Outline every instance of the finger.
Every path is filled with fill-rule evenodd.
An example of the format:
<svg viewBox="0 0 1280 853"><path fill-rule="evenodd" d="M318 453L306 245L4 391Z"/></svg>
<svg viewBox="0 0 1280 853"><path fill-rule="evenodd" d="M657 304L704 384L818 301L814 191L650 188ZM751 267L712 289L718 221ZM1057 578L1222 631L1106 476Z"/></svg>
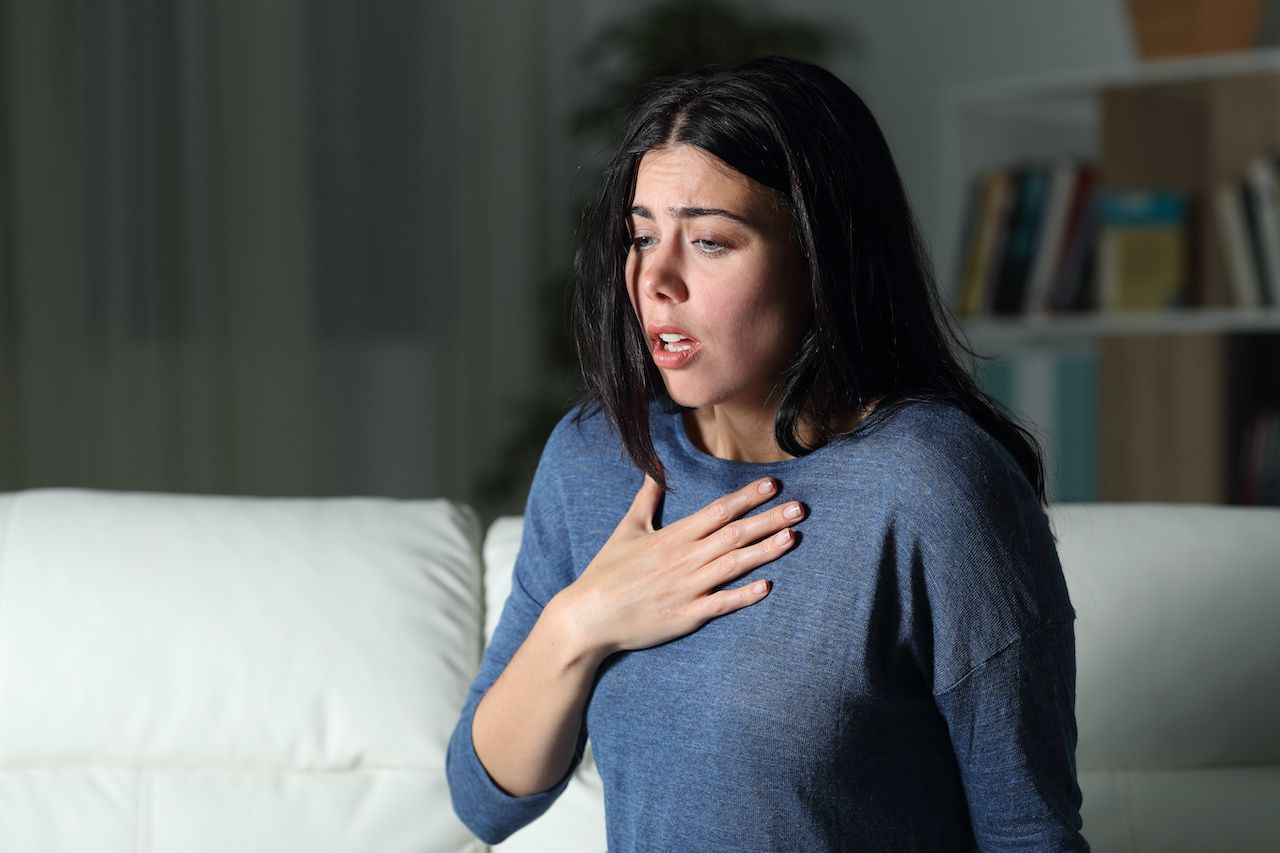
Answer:
<svg viewBox="0 0 1280 853"><path fill-rule="evenodd" d="M706 564L732 551L755 543L803 520L806 516L805 506L796 500L730 523L704 537L698 545L695 556L701 564Z"/></svg>
<svg viewBox="0 0 1280 853"><path fill-rule="evenodd" d="M765 477L718 499L676 523L690 538L699 539L707 536L750 509L772 499L777 494L777 483L773 478Z"/></svg>
<svg viewBox="0 0 1280 853"><path fill-rule="evenodd" d="M662 489L654 479L646 473L643 478L641 486L635 496L627 514L638 526L645 530L650 531L654 529L653 522L662 494Z"/></svg>
<svg viewBox="0 0 1280 853"><path fill-rule="evenodd" d="M776 533L753 545L729 551L704 564L697 572L699 584L705 589L710 589L731 581L764 564L776 559L791 549L796 541L795 533L788 527L784 527Z"/></svg>
<svg viewBox="0 0 1280 853"><path fill-rule="evenodd" d="M705 621L745 607L760 601L771 591L772 581L758 581L731 589L721 590L703 597L696 607L699 617ZM763 583L763 589L757 588Z"/></svg>

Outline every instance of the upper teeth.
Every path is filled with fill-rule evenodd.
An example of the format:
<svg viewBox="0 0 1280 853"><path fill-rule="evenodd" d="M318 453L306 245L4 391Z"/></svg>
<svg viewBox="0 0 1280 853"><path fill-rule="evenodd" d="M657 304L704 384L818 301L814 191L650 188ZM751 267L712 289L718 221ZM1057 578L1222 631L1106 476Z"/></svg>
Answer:
<svg viewBox="0 0 1280 853"><path fill-rule="evenodd" d="M678 334L660 334L659 336L663 341L668 343L686 339L686 337Z"/></svg>

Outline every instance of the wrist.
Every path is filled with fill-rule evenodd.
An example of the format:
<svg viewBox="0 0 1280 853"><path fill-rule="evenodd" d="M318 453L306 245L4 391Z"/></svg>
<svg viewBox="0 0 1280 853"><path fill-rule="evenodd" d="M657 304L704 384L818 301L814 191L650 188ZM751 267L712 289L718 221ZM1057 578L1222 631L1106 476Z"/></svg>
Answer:
<svg viewBox="0 0 1280 853"><path fill-rule="evenodd" d="M583 612L571 587L566 587L547 604L539 621L547 620L556 647L563 652L567 666L577 665L597 668L613 651L597 639L585 620L580 617Z"/></svg>

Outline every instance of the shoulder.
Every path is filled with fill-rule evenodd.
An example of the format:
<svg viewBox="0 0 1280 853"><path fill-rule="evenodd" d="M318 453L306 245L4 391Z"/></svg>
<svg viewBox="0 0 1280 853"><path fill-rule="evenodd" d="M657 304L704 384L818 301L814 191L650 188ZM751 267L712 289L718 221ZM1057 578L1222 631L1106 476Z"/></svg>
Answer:
<svg viewBox="0 0 1280 853"><path fill-rule="evenodd" d="M895 457L901 464L901 479L913 489L922 488L930 492L946 492L969 483L975 478L986 479L1020 470L1006 448L967 413L953 403L934 401L911 403L895 415L887 430L891 439L886 444L894 448Z"/></svg>
<svg viewBox="0 0 1280 853"><path fill-rule="evenodd" d="M952 403L930 401L911 404L896 414L888 429L884 447L894 471L894 490L900 512L916 527L927 530L963 532L988 528L1044 514L1029 480L1008 450L967 413Z"/></svg>
<svg viewBox="0 0 1280 853"><path fill-rule="evenodd" d="M601 409L578 402L562 415L549 434L543 449L535 479L550 482L573 481L607 472L613 473L617 464L625 458L625 452L619 435Z"/></svg>
<svg viewBox="0 0 1280 853"><path fill-rule="evenodd" d="M560 417L549 435L544 454L570 455L599 446L620 443L616 431L610 424L602 409L597 406L593 407L581 402L574 405Z"/></svg>
<svg viewBox="0 0 1280 853"><path fill-rule="evenodd" d="M897 521L914 558L908 561L913 578L927 590L940 640L957 656L945 669L952 675L982 660L984 655L1047 622L1067 621L1074 617L1048 517L1025 474L1007 449L966 413L952 404L932 403L908 407L896 429L892 462L899 473L894 488Z"/></svg>

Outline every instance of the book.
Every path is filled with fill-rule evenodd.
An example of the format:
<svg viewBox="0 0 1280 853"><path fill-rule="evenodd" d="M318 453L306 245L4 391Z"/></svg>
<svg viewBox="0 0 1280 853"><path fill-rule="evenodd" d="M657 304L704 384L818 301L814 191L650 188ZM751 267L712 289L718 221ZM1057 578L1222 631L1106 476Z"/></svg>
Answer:
<svg viewBox="0 0 1280 853"><path fill-rule="evenodd" d="M1096 226L1089 208L1093 207L1096 190L1097 167L1090 163L1084 163L1078 170L1062 239L1050 278L1049 289L1046 296L1048 308L1051 312L1069 310L1071 300L1066 290L1069 276L1074 274L1073 264L1082 265L1075 257L1083 251L1087 252L1085 244L1095 239Z"/></svg>
<svg viewBox="0 0 1280 853"><path fill-rule="evenodd" d="M1240 210L1243 212L1244 230L1248 252L1260 292L1265 293L1268 288L1270 273L1263 245L1263 238L1255 195L1242 179L1235 188Z"/></svg>
<svg viewBox="0 0 1280 853"><path fill-rule="evenodd" d="M1048 178L1048 167L1042 164L1034 163L1022 166L1016 213L1010 221L1009 234L993 306L993 313L1001 315L1016 315L1022 313L1029 270L1040 227Z"/></svg>
<svg viewBox="0 0 1280 853"><path fill-rule="evenodd" d="M1011 234L1020 211L1023 189L1026 179L1026 167L1016 166L1009 171L1008 181L1000 208L995 213L994 236L986 261L982 284L983 303L982 312L989 315L995 313L998 287L1003 275L1003 271L1008 259L1008 246Z"/></svg>
<svg viewBox="0 0 1280 853"><path fill-rule="evenodd" d="M1223 253L1228 269L1228 278L1236 304L1245 307L1252 307L1262 305L1262 295L1245 212L1245 203L1236 182L1223 181L1216 184L1213 193L1214 216L1223 248Z"/></svg>
<svg viewBox="0 0 1280 853"><path fill-rule="evenodd" d="M1268 295L1262 304L1274 304L1272 296L1280 293L1280 187L1271 158L1265 155L1259 155L1250 159L1246 165L1244 181L1255 215L1255 237L1263 259L1263 266L1259 278L1259 285Z"/></svg>
<svg viewBox="0 0 1280 853"><path fill-rule="evenodd" d="M982 207L982 198L985 186L985 176L980 174L971 177L965 195L957 266L953 280L955 289L952 302L958 313L963 314L966 303L966 291L970 269L976 264L976 237L979 230Z"/></svg>
<svg viewBox="0 0 1280 853"><path fill-rule="evenodd" d="M1073 233L1057 278L1052 290L1051 301L1055 311L1064 312L1089 310L1093 305L1090 287L1098 239L1100 218L1096 184L1091 184L1081 201L1080 219Z"/></svg>
<svg viewBox="0 0 1280 853"><path fill-rule="evenodd" d="M967 259L960 305L962 314L971 316L983 313L987 304L986 281L992 256L996 250L999 229L1009 201L1012 177L1008 171L1001 169L987 172L982 180L981 208L971 244L971 251Z"/></svg>
<svg viewBox="0 0 1280 853"><path fill-rule="evenodd" d="M1043 222L1028 276L1022 311L1025 315L1046 315L1050 310L1049 295L1071 221L1071 209L1081 166L1074 158L1061 158L1053 164L1044 202Z"/></svg>
<svg viewBox="0 0 1280 853"><path fill-rule="evenodd" d="M1124 189L1108 188L1099 195L1100 225L1098 252L1099 309L1104 311L1159 310L1186 305L1189 282L1187 203L1183 192L1172 189Z"/></svg>
<svg viewBox="0 0 1280 853"><path fill-rule="evenodd" d="M1241 452L1241 485L1240 502L1247 505L1269 505L1280 506L1280 410L1258 410L1251 415L1246 426Z"/></svg>

